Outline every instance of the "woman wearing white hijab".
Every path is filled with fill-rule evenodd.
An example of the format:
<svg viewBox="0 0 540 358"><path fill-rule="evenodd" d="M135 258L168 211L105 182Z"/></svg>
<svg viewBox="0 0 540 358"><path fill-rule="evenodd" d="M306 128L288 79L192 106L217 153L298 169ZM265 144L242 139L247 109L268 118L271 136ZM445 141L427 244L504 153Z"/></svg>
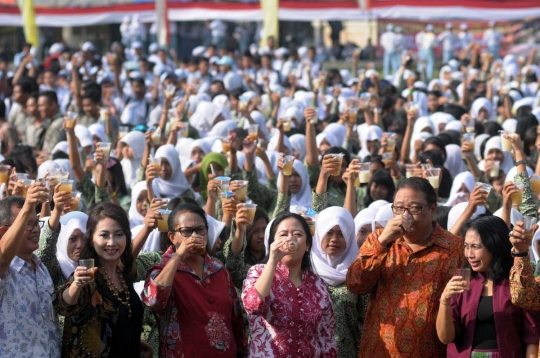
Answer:
<svg viewBox="0 0 540 358"><path fill-rule="evenodd" d="M360 211L356 216L354 220L355 225L356 241L359 249L365 241L367 237L372 231L372 223L376 216L378 209L374 208L369 208L369 207Z"/></svg>
<svg viewBox="0 0 540 358"><path fill-rule="evenodd" d="M457 204L453 206L448 215L448 220L447 227L450 232L454 225L465 211L469 203L467 202L463 202ZM469 220L471 220L482 214L486 212L485 206L478 206L476 210L472 215Z"/></svg>
<svg viewBox="0 0 540 358"><path fill-rule="evenodd" d="M510 152L503 152L502 149L501 139L500 135L495 137L491 137L487 142L485 146L484 153L484 159L478 164L478 168L484 172L488 169L485 168L486 162L491 162L494 160L500 160L500 168L506 175L514 166L514 162Z"/></svg>
<svg viewBox="0 0 540 358"><path fill-rule="evenodd" d="M197 106L195 111L189 120L189 124L198 130L200 137L205 137L206 133L208 133L216 123L223 119L222 111L221 107L210 102L202 101Z"/></svg>
<svg viewBox="0 0 540 358"><path fill-rule="evenodd" d="M492 121L495 119L493 108L493 106L490 100L484 97L476 99L473 103L470 112L471 117L484 124L485 122Z"/></svg>
<svg viewBox="0 0 540 358"><path fill-rule="evenodd" d="M51 160L48 160L44 162L38 167L37 178L38 179L42 179L49 171L49 173L61 167L60 166L59 164Z"/></svg>
<svg viewBox="0 0 540 358"><path fill-rule="evenodd" d="M540 229L535 232L535 233L532 240L530 248L530 259L535 265L535 269L534 273L535 277L539 276L540 272Z"/></svg>
<svg viewBox="0 0 540 358"><path fill-rule="evenodd" d="M316 226L311 255L311 259L314 271L326 282L331 297L336 319L336 334L339 357L348 357L357 358L362 326L358 324L363 321L367 307L368 296L359 296L350 292L346 286L345 282L348 269L358 254L358 248L355 237L355 225L352 216L346 209L339 207L331 207L322 211L316 221Z"/></svg>
<svg viewBox="0 0 540 358"><path fill-rule="evenodd" d="M100 123L94 123L88 127L89 132L92 134L94 145L97 145L98 142L107 142L108 138L106 134L105 127Z"/></svg>
<svg viewBox="0 0 540 358"><path fill-rule="evenodd" d="M293 155L293 149L291 143L289 139L286 135L283 135L283 145L287 151L283 154L289 155ZM268 150L279 152L282 152L276 148L278 143L279 137L279 133L278 135L274 135L270 140L269 144L268 145Z"/></svg>
<svg viewBox="0 0 540 358"><path fill-rule="evenodd" d="M466 167L462 159L461 147L455 144L450 144L445 146L446 151L447 155L444 165L446 169L450 172L452 178L454 178L459 174L466 171Z"/></svg>
<svg viewBox="0 0 540 358"><path fill-rule="evenodd" d="M186 194L188 196L193 198L193 194L187 181L181 169L179 157L178 153L172 144L166 144L159 147L155 154L155 158L159 158L162 160L160 173L154 180L161 196L167 198L172 198ZM158 195L155 192L154 195Z"/></svg>
<svg viewBox="0 0 540 358"><path fill-rule="evenodd" d="M361 149L359 153L359 157L363 160L366 157L370 155L376 154L381 142L383 132L379 126L373 125L369 125L366 130L363 130L360 134L360 139ZM372 143L377 142L379 143Z"/></svg>
<svg viewBox="0 0 540 358"><path fill-rule="evenodd" d="M311 208L312 204L312 195L307 168L303 164L301 161L295 160L293 163L293 171L292 175L288 177L289 181L288 187L291 194L290 199L290 211L293 212L292 207L301 206L305 208ZM282 171L280 171L278 175L278 184L279 186L283 179ZM281 212L274 212L274 216L276 216ZM275 209L279 209L281 206L277 205Z"/></svg>
<svg viewBox="0 0 540 358"><path fill-rule="evenodd" d="M464 201L468 201L469 196L475 187L475 180L473 176L468 170L459 174L454 178L450 193L449 198L445 206L452 206L458 203Z"/></svg>
<svg viewBox="0 0 540 358"><path fill-rule="evenodd" d="M132 131L124 136L119 142L119 146L121 158L121 163L127 188L132 188L137 182L137 172L141 165L142 159L144 154L144 150L146 146L145 137L144 133L137 131Z"/></svg>
<svg viewBox="0 0 540 358"><path fill-rule="evenodd" d="M77 217L70 220L67 225L61 227L61 228L56 247L56 256L63 275L66 281L79 265L78 262L79 258L85 243L84 235L86 232L86 225L88 217L85 213L77 212Z"/></svg>
<svg viewBox="0 0 540 358"><path fill-rule="evenodd" d="M206 214L206 218L208 223L208 234L207 251L210 256L215 257L217 252L221 249L223 243L220 238L220 235L223 230L225 226L225 223L218 221L212 217Z"/></svg>
<svg viewBox="0 0 540 358"><path fill-rule="evenodd" d="M148 208L148 200L147 184L144 180L134 185L131 191L131 202L128 214L130 225L130 229L132 229L136 226L143 224L144 218L147 212Z"/></svg>
<svg viewBox="0 0 540 358"><path fill-rule="evenodd" d="M372 223L372 231L374 231L380 229L384 229L388 221L394 217L394 215L392 209L392 203L389 203L384 206L380 208L375 217L375 218Z"/></svg>
<svg viewBox="0 0 540 358"><path fill-rule="evenodd" d="M303 162L306 156L307 151L306 146L306 139L305 135L301 134L294 134L289 138L291 145L293 149L293 154L296 158L298 160L302 162Z"/></svg>

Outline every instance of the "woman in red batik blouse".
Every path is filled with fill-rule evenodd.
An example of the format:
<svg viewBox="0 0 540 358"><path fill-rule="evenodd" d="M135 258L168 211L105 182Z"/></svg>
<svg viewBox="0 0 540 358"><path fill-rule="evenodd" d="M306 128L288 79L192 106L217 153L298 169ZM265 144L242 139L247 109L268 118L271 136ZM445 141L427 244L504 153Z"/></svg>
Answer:
<svg viewBox="0 0 540 358"><path fill-rule="evenodd" d="M243 288L242 299L249 318L251 337L249 352L250 358L283 357L305 358L312 357L337 357L337 350L334 338L335 322L331 299L325 284L311 269L309 254L312 243L309 227L305 220L296 214L286 213L275 218L268 226L265 233L265 244L268 258L267 263L253 266L248 272Z"/></svg>

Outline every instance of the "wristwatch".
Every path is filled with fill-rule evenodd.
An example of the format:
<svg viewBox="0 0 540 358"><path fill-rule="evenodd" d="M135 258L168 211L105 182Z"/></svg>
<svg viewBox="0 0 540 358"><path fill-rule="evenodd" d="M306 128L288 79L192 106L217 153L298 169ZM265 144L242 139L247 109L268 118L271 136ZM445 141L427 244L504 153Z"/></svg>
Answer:
<svg viewBox="0 0 540 358"><path fill-rule="evenodd" d="M514 248L513 249L512 247L511 252L512 257L527 257L529 255L528 250L523 252L516 252Z"/></svg>
<svg viewBox="0 0 540 358"><path fill-rule="evenodd" d="M527 163L528 162L524 159L522 160L521 160L515 163L515 165L516 167L522 164L526 165Z"/></svg>

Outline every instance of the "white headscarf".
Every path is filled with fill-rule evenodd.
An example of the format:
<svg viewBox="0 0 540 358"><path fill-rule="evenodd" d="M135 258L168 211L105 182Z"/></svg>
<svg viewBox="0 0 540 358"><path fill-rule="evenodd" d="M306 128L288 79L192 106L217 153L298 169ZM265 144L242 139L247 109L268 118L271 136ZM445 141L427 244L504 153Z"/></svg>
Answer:
<svg viewBox="0 0 540 358"><path fill-rule="evenodd" d="M385 227L388 221L394 217L394 215L392 211L392 203L388 203L380 208L377 213L372 223L372 231L376 231L376 223L378 223L383 227Z"/></svg>
<svg viewBox="0 0 540 358"><path fill-rule="evenodd" d="M270 140L268 146L268 150L272 151L276 151L276 147L278 142L278 135L274 135ZM291 143L289 139L285 134L283 137L283 144L289 151L289 155L293 155L293 149Z"/></svg>
<svg viewBox="0 0 540 358"><path fill-rule="evenodd" d="M458 194L460 191L464 183L467 189L471 194L474 189L475 185L475 181L473 176L468 170L459 174L454 178L448 201L444 206L453 206L456 202L458 198Z"/></svg>
<svg viewBox="0 0 540 358"><path fill-rule="evenodd" d="M133 186L131 192L131 202L130 207L128 213L130 224L130 229L143 223L145 217L139 213L136 207L137 203L137 199L142 191L147 190L147 185L145 181L140 181Z"/></svg>
<svg viewBox="0 0 540 358"><path fill-rule="evenodd" d="M169 163L172 170L172 175L170 179L166 180L159 178L154 179L155 182L159 190L160 194L168 198L173 198L182 195L185 191L191 189L181 169L179 157L178 153L172 144L166 144L159 147L155 155L156 158L165 158Z"/></svg>
<svg viewBox="0 0 540 358"><path fill-rule="evenodd" d="M148 236L142 249L141 248L141 253L156 252L160 252L160 231L154 228ZM133 240L137 236L144 226L143 224L131 228L132 238Z"/></svg>
<svg viewBox="0 0 540 358"><path fill-rule="evenodd" d="M500 164L500 168L505 174L509 172L514 166L514 162L510 152L502 152L501 136L494 136L489 139L486 143L484 151L484 158L486 158L490 150L496 149L503 153L504 159ZM480 170L484 170L485 160L483 160L477 164Z"/></svg>
<svg viewBox="0 0 540 358"><path fill-rule="evenodd" d="M331 147L336 147L340 146L340 144L337 138L331 133L320 132L316 137L316 143L318 148L323 142L324 139Z"/></svg>
<svg viewBox="0 0 540 358"><path fill-rule="evenodd" d="M517 120L513 118L508 118L510 119L507 119L503 122L502 127L503 129L508 131L515 132L516 130L518 121Z"/></svg>
<svg viewBox="0 0 540 358"><path fill-rule="evenodd" d="M208 235L207 248L207 252L210 252L213 248L218 238L225 226L225 223L218 221L212 217L206 214L206 218L208 223Z"/></svg>
<svg viewBox="0 0 540 358"><path fill-rule="evenodd" d="M535 242L540 240L540 229L538 229L535 233L532 240L531 244L530 253L530 259L536 263L540 260L540 254L537 250L536 247ZM538 269L539 271L538 264L536 269L538 272Z"/></svg>
<svg viewBox="0 0 540 358"><path fill-rule="evenodd" d="M200 136L203 137L212 129L213 124L215 120L222 112L221 107L210 102L202 101L197 106L195 111L189 120L190 124L199 131Z"/></svg>
<svg viewBox="0 0 540 358"><path fill-rule="evenodd" d="M519 221L523 220L523 216L519 211L512 207L510 215L510 220L512 225L516 225L517 221ZM502 216L503 208L501 208L496 211L495 212L493 215L498 217L502 219Z"/></svg>
<svg viewBox="0 0 540 358"><path fill-rule="evenodd" d="M290 203L291 207L299 205L308 208L310 208L312 204L312 198L311 189L309 181L309 176L306 168L301 161L295 160L293 163L293 168L299 175L302 181L302 186L300 190L297 194L292 194ZM282 177L281 171L278 176L278 183L281 183Z"/></svg>
<svg viewBox="0 0 540 358"><path fill-rule="evenodd" d="M491 101L490 100L484 97L483 97L476 99L473 103L470 111L472 119L473 118L478 118L479 113L482 108L483 108L488 112L487 121L493 121L495 118Z"/></svg>
<svg viewBox="0 0 540 358"><path fill-rule="evenodd" d="M105 127L100 123L94 123L88 127L89 132L94 136L98 137L99 138L101 142L107 142L108 140L105 130Z"/></svg>
<svg viewBox="0 0 540 358"><path fill-rule="evenodd" d="M75 270L78 265L78 263L69 258L67 251L67 245L70 237L74 230L79 229L84 235L86 232L86 226L88 217L87 214L80 212L73 212L72 217L66 225L62 225L58 238L56 249L56 256L60 266L63 276L67 279Z"/></svg>
<svg viewBox="0 0 540 358"><path fill-rule="evenodd" d="M367 142L376 140L381 141L383 132L379 126L375 125L369 125L366 129L361 131L360 135L360 139L361 149L359 153L359 157L363 160L363 159L372 154L368 150L367 146Z"/></svg>
<svg viewBox="0 0 540 358"><path fill-rule="evenodd" d="M271 138L266 127L266 120L264 116L261 112L257 111L253 111L249 114L253 120L258 126L259 130L261 130L266 138L267 139ZM247 120L246 122L245 120L244 129L248 129L250 124Z"/></svg>
<svg viewBox="0 0 540 358"><path fill-rule="evenodd" d="M474 153L477 159L480 160L481 160L481 146L484 141L491 136L488 135L490 134L481 134L477 136L476 136L474 144L475 144Z"/></svg>
<svg viewBox="0 0 540 358"><path fill-rule="evenodd" d="M69 155L69 145L67 141L61 141L57 143L51 151L51 154L54 154L58 152L62 152Z"/></svg>
<svg viewBox="0 0 540 358"><path fill-rule="evenodd" d="M311 258L314 270L329 286L337 286L345 282L348 269L350 265L355 259L358 253L358 249L355 238L355 227L352 215L345 209L341 207L331 207L322 211L317 219L316 224L315 234L313 238L313 243L311 251ZM329 255L322 250L322 241L327 232L337 225L340 228L346 243L346 249L342 254L335 256Z"/></svg>
<svg viewBox="0 0 540 358"><path fill-rule="evenodd" d="M450 230L458 220L460 217L464 212L468 204L468 202L463 202L457 204L453 206L448 215L448 219L447 226L448 230ZM471 216L471 220L482 214L483 214L487 211L486 210L485 206L478 206L476 212Z"/></svg>
<svg viewBox="0 0 540 358"><path fill-rule="evenodd" d="M378 210L385 206L385 205L389 204L388 201L384 200L380 199L382 200L377 200L370 204L368 207L369 208L377 209Z"/></svg>
<svg viewBox="0 0 540 358"><path fill-rule="evenodd" d="M443 112L436 112L429 117L432 122L434 125L435 133L434 131L435 136L441 132L440 127L441 124L445 124L445 126L449 123L455 121L455 118L451 115L447 113Z"/></svg>
<svg viewBox="0 0 540 358"><path fill-rule="evenodd" d="M237 124L235 121L231 120L224 120L215 124L209 132L203 137L212 136L223 137L227 137L230 130L237 128Z"/></svg>
<svg viewBox="0 0 540 358"><path fill-rule="evenodd" d="M354 219L355 227L355 238L362 226L369 224L371 225L372 223L375 219L378 209L374 208L369 208L369 207L362 210L358 213Z"/></svg>
<svg viewBox="0 0 540 358"><path fill-rule="evenodd" d="M513 166L507 174L505 180L505 182L511 181L513 182L515 181L515 177L517 174L517 167ZM534 171L530 168L527 166L526 165L526 169L528 176L530 176L534 175Z"/></svg>
<svg viewBox="0 0 540 358"><path fill-rule="evenodd" d="M193 141L192 141L189 146L189 157L191 157L191 154L194 148L198 147L199 148L203 151L205 155L211 153L211 145L206 141L201 139L197 139Z"/></svg>
<svg viewBox="0 0 540 358"><path fill-rule="evenodd" d="M269 254L269 243L270 231L272 226L275 219L274 217L268 224L265 229L264 239L265 251L265 255L268 256Z"/></svg>
<svg viewBox="0 0 540 358"><path fill-rule="evenodd" d="M465 163L463 163L461 150L460 146L454 144L450 144L445 146L447 157L444 164L445 168L447 168L453 179L460 173L466 171Z"/></svg>
<svg viewBox="0 0 540 358"><path fill-rule="evenodd" d="M336 123L330 123L323 131L323 133L330 133L335 136L338 142L338 146L342 145L346 136L346 128L344 125Z"/></svg>
<svg viewBox="0 0 540 358"><path fill-rule="evenodd" d="M132 131L125 135L121 140L121 142L127 145L131 148L133 154L133 158L129 159L127 158L123 158L120 163L121 163L126 184L127 184L128 188L132 188L137 182L137 171L140 167L144 153L144 149L146 145L145 137L144 133L137 131Z"/></svg>
<svg viewBox="0 0 540 358"><path fill-rule="evenodd" d="M452 130L457 131L455 132L461 133L463 128L463 127L461 122L457 120L453 120L453 121L448 122L445 127L445 131Z"/></svg>
<svg viewBox="0 0 540 358"><path fill-rule="evenodd" d="M61 166L59 164L51 160L48 160L44 162L38 167L38 172L37 177L38 179L42 179L47 173L47 172L51 172L53 169L57 169Z"/></svg>
<svg viewBox="0 0 540 358"><path fill-rule="evenodd" d="M88 129L88 128L83 125L77 124L74 129L76 137L78 138L80 144L82 148L89 146L93 147L93 142L92 135Z"/></svg>
<svg viewBox="0 0 540 358"><path fill-rule="evenodd" d="M297 152L299 156L299 160L303 162L306 156L307 152L306 143L306 139L305 135L301 134L294 134L289 138L292 148Z"/></svg>

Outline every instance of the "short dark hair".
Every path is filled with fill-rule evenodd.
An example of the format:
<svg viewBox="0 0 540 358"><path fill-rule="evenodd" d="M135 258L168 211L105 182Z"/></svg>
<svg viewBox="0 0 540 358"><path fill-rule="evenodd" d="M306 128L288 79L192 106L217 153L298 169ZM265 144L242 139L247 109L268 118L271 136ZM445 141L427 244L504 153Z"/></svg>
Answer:
<svg viewBox="0 0 540 358"><path fill-rule="evenodd" d="M175 207L176 207L184 203L189 203L198 205L197 204L197 202L190 198L176 197L168 201L166 209L169 210L173 211ZM161 232L160 235L160 251L163 252L167 251L168 247L172 244L171 243L168 237L168 233L166 232ZM172 227L170 226L168 225L168 227Z"/></svg>
<svg viewBox="0 0 540 358"><path fill-rule="evenodd" d="M402 189L411 189L423 193L428 205L437 204L437 195L435 191L429 182L429 181L423 178L412 177L402 181L399 185L394 195L393 201L395 199L395 195Z"/></svg>
<svg viewBox="0 0 540 358"><path fill-rule="evenodd" d="M499 217L487 214L483 214L467 222L462 226L463 237L467 231L472 229L479 234L483 245L492 255L492 259L490 265L490 272L495 282L508 278L514 261L511 255L512 246L508 238L510 231L505 222ZM471 268L467 260L465 267ZM471 275L476 277L477 273L473 271Z"/></svg>
<svg viewBox="0 0 540 358"><path fill-rule="evenodd" d="M325 155L330 154L340 154L340 153L344 155L343 158L347 166L349 165L351 161L350 154L348 151L341 147L330 147L330 148L326 150L321 159L321 164L324 157Z"/></svg>
<svg viewBox="0 0 540 358"><path fill-rule="evenodd" d="M29 94L33 92L33 87L31 81L30 81L27 79L21 79L14 85L20 87L22 93Z"/></svg>
<svg viewBox="0 0 540 358"><path fill-rule="evenodd" d="M134 83L138 84L142 86L145 86L145 82L143 78L138 77L136 78L131 79L131 83L134 84Z"/></svg>
<svg viewBox="0 0 540 358"><path fill-rule="evenodd" d="M431 138L427 138L423 143L422 150L423 148L424 151L428 144L432 144L440 148L441 150L444 154L444 159L446 159L447 155L446 150L446 146L444 142L444 141L437 137L429 137Z"/></svg>
<svg viewBox="0 0 540 358"><path fill-rule="evenodd" d="M196 214L200 216L204 223L206 228L208 228L208 222L206 218L206 213L199 205L185 202L179 205L174 208L169 216L168 221L169 232L174 232L174 227L176 223L178 215L185 212L188 212Z"/></svg>
<svg viewBox="0 0 540 358"><path fill-rule="evenodd" d="M55 103L58 107L58 98L56 92L48 90L46 91L44 91L39 94L39 97L43 97L47 98L48 102L52 104L53 103Z"/></svg>
<svg viewBox="0 0 540 358"><path fill-rule="evenodd" d="M452 208L453 207L447 206L442 206L442 205L437 207L435 214L435 219L443 229L448 230L448 219L449 213Z"/></svg>
<svg viewBox="0 0 540 358"><path fill-rule="evenodd" d="M130 228L129 219L123 208L113 203L107 202L102 202L92 206L88 213L88 218L86 228L87 230L85 236L86 241L80 258L85 259L94 258L96 267L100 267L100 258L97 254L93 245L93 237L97 226L99 222L106 218L109 218L117 222L120 226L126 238L126 244L125 249L120 258L121 261L124 267L123 272L124 279L130 283L133 281L130 274L133 264L131 232Z"/></svg>
<svg viewBox="0 0 540 358"><path fill-rule="evenodd" d="M269 234L268 247L273 243L276 234L277 228L280 223L286 219L293 218L300 222L305 233L307 238L306 242L307 246L306 251L302 259L301 268L304 270L309 269L307 270L313 271L311 265L310 252L312 245L313 241L309 226L303 217L302 217L297 214L288 212L284 212L275 218L272 223ZM267 262L269 258L269 253L264 261Z"/></svg>
<svg viewBox="0 0 540 358"><path fill-rule="evenodd" d="M4 226L11 225L15 219L12 211L13 207L22 208L24 204L25 200L23 197L17 196L10 196L0 201L0 226Z"/></svg>

